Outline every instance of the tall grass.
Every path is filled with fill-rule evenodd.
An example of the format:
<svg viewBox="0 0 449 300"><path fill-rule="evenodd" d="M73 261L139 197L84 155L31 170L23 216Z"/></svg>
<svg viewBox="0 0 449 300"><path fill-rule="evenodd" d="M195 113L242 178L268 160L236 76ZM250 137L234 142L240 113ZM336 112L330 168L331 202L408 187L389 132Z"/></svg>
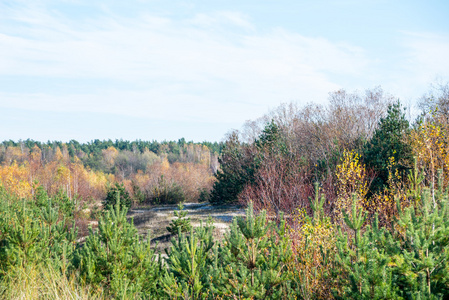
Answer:
<svg viewBox="0 0 449 300"><path fill-rule="evenodd" d="M17 267L10 271L0 283L0 299L24 299L28 300L39 299L74 299L78 300L89 299L105 299L103 291L100 287L93 288L89 286L80 286L74 275L68 278L59 271L50 266L40 265L28 265L24 267Z"/></svg>

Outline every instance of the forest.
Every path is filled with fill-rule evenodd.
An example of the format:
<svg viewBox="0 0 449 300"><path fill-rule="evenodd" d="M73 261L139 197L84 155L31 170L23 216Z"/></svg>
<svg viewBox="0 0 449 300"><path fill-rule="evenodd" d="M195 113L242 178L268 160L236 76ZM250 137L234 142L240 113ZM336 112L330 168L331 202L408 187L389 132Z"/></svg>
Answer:
<svg viewBox="0 0 449 300"><path fill-rule="evenodd" d="M336 91L329 93L328 104L283 104L256 120L247 121L242 129L230 131L223 142L151 141L96 140L86 143L70 142L5 141L0 144L0 297L7 299L289 299L449 299L449 83L434 86L418 100L419 112L415 114L399 100L378 87L361 92ZM145 236L139 235L132 219L126 216L130 208L159 206L169 204L180 204L170 225L171 245L162 254L151 241L151 231ZM216 206L236 206L245 208L245 217L235 217L223 237L215 237L213 219L193 227L181 204L192 202L210 203Z"/></svg>

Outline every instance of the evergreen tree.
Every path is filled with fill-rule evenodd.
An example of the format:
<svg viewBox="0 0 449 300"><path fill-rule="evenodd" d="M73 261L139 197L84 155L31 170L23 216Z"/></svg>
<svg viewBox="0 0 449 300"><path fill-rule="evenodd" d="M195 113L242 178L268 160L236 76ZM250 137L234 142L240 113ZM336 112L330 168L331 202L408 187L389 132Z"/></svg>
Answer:
<svg viewBox="0 0 449 300"><path fill-rule="evenodd" d="M413 185L414 191L409 191L411 205L404 209L397 198L398 216L389 229L385 228L380 228L376 217L371 226L367 226L361 235L363 213L353 205L353 216L346 215L345 220L347 224L355 233L349 239L347 235L340 234L337 257L340 265L342 274L340 283L343 287L343 294L336 293L336 298L369 299L448 299L449 293L449 197L442 187L442 179L433 200L426 188L418 199L413 198L421 187ZM420 175L411 175L419 179Z"/></svg>
<svg viewBox="0 0 449 300"><path fill-rule="evenodd" d="M254 181L254 177L257 167L254 160L254 154L251 150L251 146L240 143L237 132L230 135L223 148L221 157L219 157L220 168L217 172L216 176L217 180L214 184L213 189L211 193L210 202L216 204L222 204L234 202L237 200L237 196L241 193L245 185Z"/></svg>
<svg viewBox="0 0 449 300"><path fill-rule="evenodd" d="M256 217L251 203L246 212L246 218L239 217L232 223L230 232L225 238L225 243L218 248L218 263L213 279L214 284L211 291L225 297L235 297L239 299L289 299L292 295L290 284L291 275L288 270L287 265L293 259L285 223L282 217L278 226L268 220L265 210Z"/></svg>
<svg viewBox="0 0 449 300"><path fill-rule="evenodd" d="M108 188L106 199L103 202L103 206L105 210L113 210L117 203L117 199L120 199L120 205L124 208L128 209L131 207L132 201L130 196L126 189L125 190L124 184L114 183L116 184Z"/></svg>
<svg viewBox="0 0 449 300"><path fill-rule="evenodd" d="M216 254L214 260L214 245L212 232L214 227L209 223L205 226L201 225L194 233L192 228L189 236L184 235L186 234L180 233L177 239L172 239L172 244L169 251L167 251L167 264L168 268L161 280L161 284L167 296L173 299L205 299L207 298L214 299L210 289L211 280L212 266L216 265Z"/></svg>
<svg viewBox="0 0 449 300"><path fill-rule="evenodd" d="M343 211L344 219L349 229L353 231L349 238L340 231L339 239L337 245L337 262L341 269L334 271L334 275L343 287L343 294L338 294L336 291L334 296L338 299L397 299L398 287L393 284L393 280L392 269L388 266L391 261L391 257L386 252L381 243L383 236L386 232L385 229L379 229L377 217L373 223L373 228L368 226L364 234L360 233L367 216L365 212L356 206L357 200L354 195L351 215Z"/></svg>
<svg viewBox="0 0 449 300"><path fill-rule="evenodd" d="M246 144L239 141L238 133L235 132L231 134L223 147L222 154L219 160L221 169L217 172L216 176L217 180L214 184L211 194L210 201L215 204L222 204L234 202L247 184L253 184L255 180L255 174L264 160L266 155L286 155L287 152L285 144L281 140L281 134L279 126L273 120L267 124L257 140L252 144Z"/></svg>
<svg viewBox="0 0 449 300"><path fill-rule="evenodd" d="M435 203L432 198L428 189L424 191L417 206L407 208L402 211L398 203L399 217L397 222L398 227L404 231L394 232L393 238L400 241L400 249L393 249L392 254L400 254L400 256L395 256L394 263L395 267L393 272L397 275L397 280L396 284L400 287L404 295L410 298L425 298L429 299L444 296L446 299L449 295L449 200L447 192L443 193L440 187L440 192L435 194Z"/></svg>
<svg viewBox="0 0 449 300"><path fill-rule="evenodd" d="M270 123L266 124L265 128L264 129L255 142L255 145L260 149L268 148L271 149L275 148L275 147L279 142L281 135L280 129L278 125L272 120Z"/></svg>
<svg viewBox="0 0 449 300"><path fill-rule="evenodd" d="M412 151L411 147L405 140L405 136L410 133L409 122L406 120L404 112L402 111L400 101L389 106L386 117L381 119L377 128L372 138L364 147L364 159L367 165L375 170L379 174L371 186L371 192L381 191L388 181L389 173L396 174L400 176L406 176L405 171L410 168L412 160ZM394 165L391 164L392 157L394 161Z"/></svg>
<svg viewBox="0 0 449 300"><path fill-rule="evenodd" d="M63 211L61 212L58 206L54 205L52 200L44 193L40 193L38 202L24 200L20 201L10 201L15 199L9 195L1 195L0 218L0 277L6 274L16 268L25 268L30 265L44 264L48 264L65 274L69 266L68 263L73 253L77 231L75 227L71 222L71 215L65 216ZM8 197L10 202L3 198Z"/></svg>
<svg viewBox="0 0 449 300"><path fill-rule="evenodd" d="M74 265L78 271L82 283L102 286L112 298L138 298L157 297L160 292L157 287L159 274L162 268L161 259L156 256L154 251L150 246L150 235L145 241L139 236L137 230L132 223L128 223L126 217L127 209L120 205L120 199L117 193L117 202L113 209L107 211L105 215L100 217L98 225L98 231L94 232L90 227L89 234L83 247L78 250L74 259Z"/></svg>
<svg viewBox="0 0 449 300"><path fill-rule="evenodd" d="M177 219L173 219L167 228L167 229L171 234L175 234L188 232L191 231L192 225L191 227L190 218L186 218L186 216L188 212L184 210L184 206L181 202L178 206L178 210L173 212L176 218Z"/></svg>

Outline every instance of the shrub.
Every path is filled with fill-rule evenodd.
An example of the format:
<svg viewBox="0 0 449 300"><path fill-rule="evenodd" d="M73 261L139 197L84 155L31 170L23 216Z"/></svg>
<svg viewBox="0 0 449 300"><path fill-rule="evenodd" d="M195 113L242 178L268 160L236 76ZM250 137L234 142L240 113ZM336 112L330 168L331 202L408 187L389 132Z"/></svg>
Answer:
<svg viewBox="0 0 449 300"><path fill-rule="evenodd" d="M190 231L192 227L190 222L190 218L186 218L187 213L188 212L184 210L184 206L180 203L178 206L178 211L174 211L174 216L175 214L176 219L172 220L167 229L171 234L175 234L188 232Z"/></svg>
<svg viewBox="0 0 449 300"><path fill-rule="evenodd" d="M132 188L132 193L134 202L138 204L145 202L145 194L141 189L136 183L137 182L133 181L131 182Z"/></svg>
<svg viewBox="0 0 449 300"><path fill-rule="evenodd" d="M121 206L127 209L131 207L132 201L130 196L123 184L115 183L115 185L108 188L106 199L103 202L103 206L105 210L112 210L116 204L119 197L121 205Z"/></svg>
<svg viewBox="0 0 449 300"><path fill-rule="evenodd" d="M368 204L364 200L369 188L370 180L367 175L366 169L363 163L360 162L360 156L354 150L350 151L344 150L343 155L340 162L337 166L335 171L337 186L337 199L335 205L335 220L343 224L344 222L342 212L350 209L352 200L354 194L357 195L357 199L361 200L361 204Z"/></svg>
<svg viewBox="0 0 449 300"><path fill-rule="evenodd" d="M205 202L209 202L210 198L210 193L206 188L203 188L199 189L199 195L198 202L202 203Z"/></svg>
<svg viewBox="0 0 449 300"><path fill-rule="evenodd" d="M338 288L335 279L330 276L329 270L335 267L336 236L337 230L336 226L332 223L330 218L324 214L323 207L326 198L320 192L316 183L315 200L309 199L312 210L312 214L310 217L304 209L297 209L296 216L294 222L290 228L290 234L293 251L293 262L287 266L293 274L293 279L295 288L302 299L327 299L332 298L332 289Z"/></svg>
<svg viewBox="0 0 449 300"><path fill-rule="evenodd" d="M175 182L169 182L165 179L163 175L159 178L158 182L151 192L151 204L176 204L181 203L185 201L185 195L182 187Z"/></svg>

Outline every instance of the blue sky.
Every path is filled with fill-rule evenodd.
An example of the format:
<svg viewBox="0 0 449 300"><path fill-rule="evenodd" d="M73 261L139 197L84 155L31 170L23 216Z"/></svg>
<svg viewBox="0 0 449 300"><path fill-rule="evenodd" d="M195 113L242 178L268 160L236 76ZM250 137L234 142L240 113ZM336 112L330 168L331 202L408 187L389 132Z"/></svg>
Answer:
<svg viewBox="0 0 449 300"><path fill-rule="evenodd" d="M0 140L29 138L41 141L54 140L68 141L74 139L83 142L95 139L160 140L176 140L182 137L196 141L221 141L228 130L241 128L245 121L257 118L284 102L311 103L326 103L328 93L342 88L351 91L360 91L380 85L386 91L401 99L404 104L413 105L420 96L429 90L429 85L437 80L447 82L449 77L449 1L376 1L362 0L308 1L218 0L187 1L175 0L105 1L51 0L19 1L0 0Z"/></svg>

